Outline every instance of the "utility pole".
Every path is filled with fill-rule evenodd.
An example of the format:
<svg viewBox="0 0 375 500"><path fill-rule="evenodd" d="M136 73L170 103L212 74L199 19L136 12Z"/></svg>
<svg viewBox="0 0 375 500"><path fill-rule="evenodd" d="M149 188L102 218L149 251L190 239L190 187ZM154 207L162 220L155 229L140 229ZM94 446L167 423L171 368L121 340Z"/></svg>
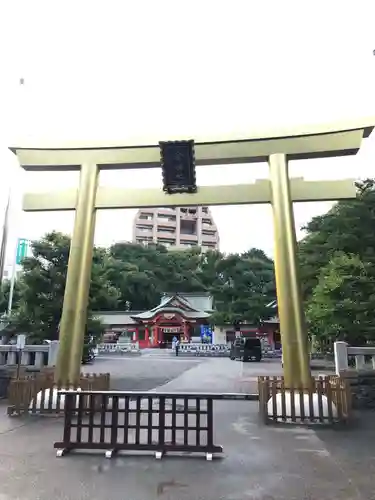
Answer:
<svg viewBox="0 0 375 500"><path fill-rule="evenodd" d="M9 226L10 212L12 196L12 187L10 186L8 193L8 198L4 216L4 220L3 227L1 244L0 251L0 286L2 283L4 272L6 257L6 252L8 241ZM19 82L19 88L25 84L25 79L20 77Z"/></svg>
<svg viewBox="0 0 375 500"><path fill-rule="evenodd" d="M2 283L3 278L6 256L6 251L8 239L9 222L9 218L11 199L11 190L9 189L8 199L5 211L4 218L2 237L0 251L0 286Z"/></svg>

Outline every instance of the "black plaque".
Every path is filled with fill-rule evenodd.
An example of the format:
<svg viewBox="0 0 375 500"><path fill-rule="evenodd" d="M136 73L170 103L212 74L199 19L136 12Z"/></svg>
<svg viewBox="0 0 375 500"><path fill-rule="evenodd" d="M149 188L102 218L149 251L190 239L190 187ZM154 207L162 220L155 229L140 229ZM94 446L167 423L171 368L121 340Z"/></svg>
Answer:
<svg viewBox="0 0 375 500"><path fill-rule="evenodd" d="M193 193L197 192L195 167L194 141L179 141L159 142L160 149L162 173L163 175L163 190L169 194L180 193Z"/></svg>

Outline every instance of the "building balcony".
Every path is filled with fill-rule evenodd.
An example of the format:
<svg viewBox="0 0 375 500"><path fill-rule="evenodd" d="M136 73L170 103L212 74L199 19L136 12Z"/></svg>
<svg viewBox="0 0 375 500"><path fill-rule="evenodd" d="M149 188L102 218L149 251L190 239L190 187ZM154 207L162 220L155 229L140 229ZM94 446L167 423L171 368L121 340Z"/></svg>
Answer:
<svg viewBox="0 0 375 500"><path fill-rule="evenodd" d="M135 224L136 228L141 227L148 227L152 228L152 227L154 223L153 219L142 219L138 218L135 220Z"/></svg>
<svg viewBox="0 0 375 500"><path fill-rule="evenodd" d="M176 235L174 231L173 233L161 231L157 231L156 235L158 240L160 238L162 239L174 241L176 240Z"/></svg>
<svg viewBox="0 0 375 500"><path fill-rule="evenodd" d="M176 228L177 222L175 218L167 219L169 218L157 218L157 222L158 226L165 226L171 228Z"/></svg>
<svg viewBox="0 0 375 500"><path fill-rule="evenodd" d="M218 241L218 237L217 233L207 234L203 234L202 232L202 245L204 241L209 242L209 243L216 242Z"/></svg>
<svg viewBox="0 0 375 500"><path fill-rule="evenodd" d="M144 238L152 238L153 236L153 231L151 227L150 230L140 229L136 228L134 232L135 237Z"/></svg>
<svg viewBox="0 0 375 500"><path fill-rule="evenodd" d="M190 241L196 243L198 240L198 238L197 234L190 234L180 233L180 241L183 242L188 242Z"/></svg>

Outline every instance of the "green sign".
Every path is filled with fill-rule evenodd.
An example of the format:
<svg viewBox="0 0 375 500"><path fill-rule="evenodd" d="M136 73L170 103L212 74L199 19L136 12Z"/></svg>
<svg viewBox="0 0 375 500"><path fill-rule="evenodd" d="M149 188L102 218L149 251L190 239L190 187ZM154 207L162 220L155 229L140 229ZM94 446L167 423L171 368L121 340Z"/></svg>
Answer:
<svg viewBox="0 0 375 500"><path fill-rule="evenodd" d="M28 240L26 239L19 238L18 241L17 245L16 260L16 264L19 265L23 259L27 256L28 242Z"/></svg>

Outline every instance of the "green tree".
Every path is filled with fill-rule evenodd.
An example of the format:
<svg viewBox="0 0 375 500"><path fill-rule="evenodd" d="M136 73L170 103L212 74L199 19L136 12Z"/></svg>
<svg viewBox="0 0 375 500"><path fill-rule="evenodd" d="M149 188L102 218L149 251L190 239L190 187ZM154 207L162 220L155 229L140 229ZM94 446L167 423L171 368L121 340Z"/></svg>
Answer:
<svg viewBox="0 0 375 500"><path fill-rule="evenodd" d="M201 252L199 248L195 248L183 251L176 250L168 251L165 247L158 245L151 245L147 247L131 243L117 243L109 249L109 268L108 277L112 286L118 290L120 295L118 308L122 310L145 310L155 307L159 302L163 292L195 292L207 290L201 280Z"/></svg>
<svg viewBox="0 0 375 500"><path fill-rule="evenodd" d="M356 199L341 201L335 204L332 209L322 216L314 217L305 227L307 235L299 244L299 253L301 269L301 280L305 299L309 298L318 282L321 269L327 265L337 251L358 255L363 262L370 262L375 264L375 241L374 237L375 217L375 193L373 180L368 179L357 184L358 194Z"/></svg>
<svg viewBox="0 0 375 500"><path fill-rule="evenodd" d="M4 280L1 285L0 290L0 315L7 313L9 300L10 286L10 280ZM14 292L13 290L12 308L17 308L20 298L21 293L19 283L15 280Z"/></svg>
<svg viewBox="0 0 375 500"><path fill-rule="evenodd" d="M108 276L111 282L120 292L119 309L143 310L151 308L158 304L163 292L209 292L213 297L216 310L213 320L217 323L233 322L236 318L256 323L261 319L267 319L271 312L265 307L275 296L274 268L273 263L260 249L253 249L241 255L237 254L225 256L217 251L202 252L199 247L182 250L175 249L168 251L163 246L151 245L146 247L129 243L117 243L110 248L109 253L111 271Z"/></svg>
<svg viewBox="0 0 375 500"><path fill-rule="evenodd" d="M165 247L158 245L143 246L131 243L117 243L109 249L94 248L89 303L89 311L118 310L145 310L155 307L160 301L163 292L209 292L213 297L216 309L215 320L222 323L238 319L256 322L269 316L269 312L265 306L275 295L273 262L261 250L253 249L243 254L224 255L217 251L202 252L198 247L182 250L167 251ZM33 340L58 338L58 330L61 316L70 246L70 237L53 231L32 244L32 257L24 259L22 276L17 282L19 298L15 312L15 324ZM92 319L95 312L89 314L86 336L90 336L89 328L99 335L103 327ZM6 303L6 287L1 299Z"/></svg>
<svg viewBox="0 0 375 500"><path fill-rule="evenodd" d="M163 258L164 280L160 275L160 286L168 287L165 291L185 293L194 292L202 292L209 289L209 285L205 284L202 278L202 262L204 258L204 254L199 247L195 247L185 250L173 250L168 252Z"/></svg>
<svg viewBox="0 0 375 500"><path fill-rule="evenodd" d="M23 271L18 283L20 294L19 304L15 312L15 321L19 330L28 333L30 341L38 342L44 339L58 339L59 325L61 316L70 246L70 238L60 233L53 232L46 235L41 239L32 243L32 257L25 258L22 263ZM116 306L118 299L118 292L106 282L105 277L106 270L105 253L102 249L94 249L94 253L89 304L89 308L107 309Z"/></svg>
<svg viewBox="0 0 375 500"><path fill-rule="evenodd" d="M214 320L217 324L232 323L237 320L244 321L255 324L270 317L271 311L266 307L269 302L275 298L275 282L273 261L266 256L263 252L257 249L253 249L242 254L234 254L226 256L216 262L216 278L213 283L211 290L214 300L216 311L214 315Z"/></svg>
<svg viewBox="0 0 375 500"><path fill-rule="evenodd" d="M345 340L355 345L359 345L367 341L375 339L375 269L372 263L362 261L359 256L346 254L342 252L336 252L327 265L322 269L317 283L310 298L306 312L311 332L316 335L317 340L324 344L336 339Z"/></svg>

